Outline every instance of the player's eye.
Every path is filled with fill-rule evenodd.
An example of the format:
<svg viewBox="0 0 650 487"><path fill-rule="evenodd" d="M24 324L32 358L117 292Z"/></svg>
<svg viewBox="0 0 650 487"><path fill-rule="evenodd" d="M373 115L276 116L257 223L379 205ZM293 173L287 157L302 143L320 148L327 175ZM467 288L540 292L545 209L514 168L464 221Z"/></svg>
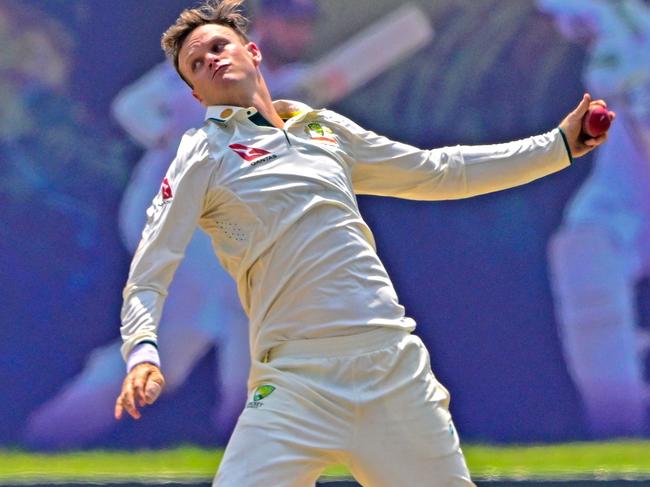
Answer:
<svg viewBox="0 0 650 487"><path fill-rule="evenodd" d="M202 60L198 59L192 63L191 68L192 72L196 72L202 65Z"/></svg>
<svg viewBox="0 0 650 487"><path fill-rule="evenodd" d="M219 43L215 43L212 47L212 52L219 52L224 49L223 48L225 44L224 42L217 42Z"/></svg>

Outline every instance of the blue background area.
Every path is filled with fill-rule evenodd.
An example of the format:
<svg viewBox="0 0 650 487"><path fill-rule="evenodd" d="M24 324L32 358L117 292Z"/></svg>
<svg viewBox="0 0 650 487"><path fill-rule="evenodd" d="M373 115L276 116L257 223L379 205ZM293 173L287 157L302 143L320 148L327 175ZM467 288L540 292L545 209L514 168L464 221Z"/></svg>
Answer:
<svg viewBox="0 0 650 487"><path fill-rule="evenodd" d="M131 168L142 154L108 116L110 102L118 91L161 60L158 37L188 2L167 0L153 2L70 0L24 1L24 5L59 19L74 39L72 81L63 93L22 93L40 124L20 142L2 141L0 177L11 182L11 190L2 184L0 238L0 380L0 445L22 445L21 434L27 416L81 369L90 350L118 336L120 296L130 260L117 235L117 208ZM569 378L558 341L546 266L546 243L559 222L565 202L591 169L588 156L564 172L520 188L464 201L423 203L366 197L360 199L362 210L374 232L379 250L408 313L418 321L418 332L430 348L434 372L452 392L452 412L466 441L556 441L588 438L577 395ZM459 13L451 9L440 14L435 44L332 107L373 130L421 147L506 141L550 129L573 107L583 90L579 79L585 51L558 38L547 19L535 13L529 2L508 3L508 8L523 9L515 24L504 17L499 31L506 31L488 66L479 67L480 51L496 20L480 15L468 16L465 36L444 37L444 29ZM215 444L208 422L214 394L212 371L217 365L211 353L201 361L187 383L138 423L126 422L88 446L155 446L191 442ZM46 139L49 126L63 127L69 134L51 145ZM16 175L9 168L34 166L34 171Z"/></svg>

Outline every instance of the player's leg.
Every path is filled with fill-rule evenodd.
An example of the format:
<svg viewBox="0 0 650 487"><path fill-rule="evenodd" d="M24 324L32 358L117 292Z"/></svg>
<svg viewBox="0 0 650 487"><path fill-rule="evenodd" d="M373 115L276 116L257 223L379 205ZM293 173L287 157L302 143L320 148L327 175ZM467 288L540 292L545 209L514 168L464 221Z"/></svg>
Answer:
<svg viewBox="0 0 650 487"><path fill-rule="evenodd" d="M634 268L637 255L629 249L621 249L610 232L605 227L592 224L561 229L552 239L549 250L551 284L555 299L560 335L568 368L584 402L591 428L596 435L637 434L643 431L644 417L642 365L638 352L638 331L636 323L636 304Z"/></svg>
<svg viewBox="0 0 650 487"><path fill-rule="evenodd" d="M304 432L281 431L275 424L262 425L242 424L238 423L228 444L221 465L213 483L214 487L255 487L263 485L278 487L313 487L318 478L327 465L316 450L305 449L292 441Z"/></svg>
<svg viewBox="0 0 650 487"><path fill-rule="evenodd" d="M264 364L257 364L253 370L265 369L264 376L252 381L259 385L249 394L247 405L239 419L225 452L224 457L214 482L214 487L252 487L263 486L286 487L312 487L327 464L335 463L342 439L349 431L350 412L333 413L329 406L338 407L338 403L329 399L319 391L303 381L301 375L287 370L280 371ZM299 366L296 371L305 370Z"/></svg>
<svg viewBox="0 0 650 487"><path fill-rule="evenodd" d="M408 334L397 346L360 358L357 367L364 372L365 377L360 380L360 402L356 440L349 459L349 466L356 479L365 487L392 487L397 486L412 487L473 486L465 460L459 445L458 435L448 410L449 395L446 389L438 383L430 369L428 353L419 338Z"/></svg>

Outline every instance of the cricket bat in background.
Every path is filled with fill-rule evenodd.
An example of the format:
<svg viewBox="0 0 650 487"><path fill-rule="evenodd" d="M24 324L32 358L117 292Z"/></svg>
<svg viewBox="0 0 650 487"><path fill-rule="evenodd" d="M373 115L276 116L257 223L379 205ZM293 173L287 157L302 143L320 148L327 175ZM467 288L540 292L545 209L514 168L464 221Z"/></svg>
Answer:
<svg viewBox="0 0 650 487"><path fill-rule="evenodd" d="M415 4L406 4L392 12L335 48L328 54L313 64L299 84L299 90L304 92L311 103L315 105L324 105L337 101L409 56L432 40L434 33L427 14Z"/></svg>

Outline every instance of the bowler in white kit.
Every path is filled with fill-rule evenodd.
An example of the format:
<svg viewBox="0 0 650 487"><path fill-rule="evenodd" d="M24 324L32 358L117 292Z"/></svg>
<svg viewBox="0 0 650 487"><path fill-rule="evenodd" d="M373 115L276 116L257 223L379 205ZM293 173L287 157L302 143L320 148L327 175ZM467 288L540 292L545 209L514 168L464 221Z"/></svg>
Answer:
<svg viewBox="0 0 650 487"><path fill-rule="evenodd" d="M466 198L519 185L560 170L605 141L607 135L585 140L581 133L581 119L593 102L586 94L576 109L549 133L505 144L423 150L384 138L331 111L285 100L273 101L260 71L264 53L245 36L246 19L238 12L242 0L222 0L184 11L163 36L162 46L195 96L207 109L204 126L187 132L148 212L143 237L134 256L124 294L122 314L123 354L129 370L114 410L117 420L126 412L137 419L141 408L154 402L164 386L156 345L158 323L168 287L197 224L210 236L217 257L236 282L240 299L250 322L251 367L248 400L230 440L214 484L219 487L310 487L329 464L345 464L364 487L473 485L448 408L449 394L431 372L428 353L420 339L412 334L416 323L406 316L385 269L377 255L372 233L361 217L355 194L371 194L421 200Z"/></svg>

